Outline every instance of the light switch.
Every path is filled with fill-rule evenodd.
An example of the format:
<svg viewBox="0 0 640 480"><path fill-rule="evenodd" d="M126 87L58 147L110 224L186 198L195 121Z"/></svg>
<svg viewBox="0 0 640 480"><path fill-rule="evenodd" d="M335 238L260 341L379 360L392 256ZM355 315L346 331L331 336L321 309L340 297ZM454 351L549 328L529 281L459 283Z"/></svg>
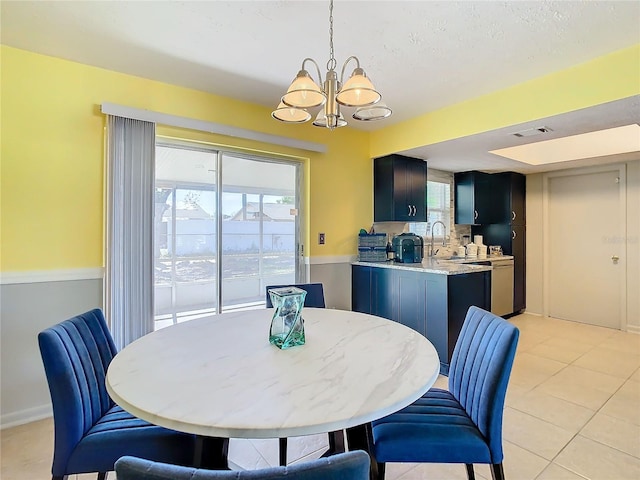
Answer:
<svg viewBox="0 0 640 480"><path fill-rule="evenodd" d="M320 245L324 245L325 243L325 233L319 233L318 242Z"/></svg>

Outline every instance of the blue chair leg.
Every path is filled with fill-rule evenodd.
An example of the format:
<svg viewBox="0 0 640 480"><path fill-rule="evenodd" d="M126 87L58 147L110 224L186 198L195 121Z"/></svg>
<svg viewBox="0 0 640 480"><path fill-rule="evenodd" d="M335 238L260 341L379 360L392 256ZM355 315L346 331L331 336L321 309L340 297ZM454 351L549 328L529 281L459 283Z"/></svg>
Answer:
<svg viewBox="0 0 640 480"><path fill-rule="evenodd" d="M473 464L465 464L467 473L468 480L475 480L475 476Z"/></svg>
<svg viewBox="0 0 640 480"><path fill-rule="evenodd" d="M491 469L492 476L493 480L505 480L505 477L502 463L498 463L500 464L492 464Z"/></svg>
<svg viewBox="0 0 640 480"><path fill-rule="evenodd" d="M284 438L279 438L279 465L282 466L286 466L287 464L287 439L286 437Z"/></svg>

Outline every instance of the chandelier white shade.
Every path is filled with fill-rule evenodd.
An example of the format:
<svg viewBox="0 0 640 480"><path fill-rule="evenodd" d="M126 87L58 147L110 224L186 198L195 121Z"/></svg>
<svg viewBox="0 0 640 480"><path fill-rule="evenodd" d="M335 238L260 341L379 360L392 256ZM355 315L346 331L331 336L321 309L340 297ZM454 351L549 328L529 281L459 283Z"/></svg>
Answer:
<svg viewBox="0 0 640 480"><path fill-rule="evenodd" d="M377 120L388 117L392 114L392 110L383 102L379 102L373 105L357 108L352 117L357 120L364 121L368 121Z"/></svg>
<svg viewBox="0 0 640 480"><path fill-rule="evenodd" d="M342 105L352 107L360 107L373 104L377 102L381 99L381 95L376 91L373 85L366 75L363 69L358 67L354 71L351 76L336 95L336 101Z"/></svg>
<svg viewBox="0 0 640 480"><path fill-rule="evenodd" d="M373 108L381 99L381 95L376 89L361 67L357 57L351 56L343 63L340 80L335 70L337 64L334 56L333 39L333 0L330 0L329 13L329 21L330 57L327 63L327 71L322 88L316 82L305 67L307 62L312 63L316 68L318 83L322 80L320 69L316 61L310 58L304 59L300 70L282 98L279 105L271 114L274 119L289 123L302 123L308 121L313 116L305 109L323 106L313 122L313 126L319 126L331 129L348 125L343 115L340 111L340 106L358 108L351 118L362 121L378 120L390 116L393 111L382 103L379 108ZM356 65L350 77L343 83L344 74L347 66L351 61L355 61Z"/></svg>
<svg viewBox="0 0 640 480"><path fill-rule="evenodd" d="M318 113L313 123L314 126L323 127L327 127L327 123L328 123L326 114L324 109L321 109ZM339 113L337 119L336 123L336 127L341 127L348 125L342 113ZM330 117L329 122L334 121Z"/></svg>
<svg viewBox="0 0 640 480"><path fill-rule="evenodd" d="M285 103L281 101L277 108L271 114L273 118L284 122L293 123L303 123L307 121L311 118L311 114L304 109L292 107L284 104Z"/></svg>
<svg viewBox="0 0 640 480"><path fill-rule="evenodd" d="M314 81L309 74L304 68L304 60L303 67L298 73L296 77L289 87L286 94L282 97L281 101L286 105L297 108L310 108L322 105L326 102L326 95Z"/></svg>

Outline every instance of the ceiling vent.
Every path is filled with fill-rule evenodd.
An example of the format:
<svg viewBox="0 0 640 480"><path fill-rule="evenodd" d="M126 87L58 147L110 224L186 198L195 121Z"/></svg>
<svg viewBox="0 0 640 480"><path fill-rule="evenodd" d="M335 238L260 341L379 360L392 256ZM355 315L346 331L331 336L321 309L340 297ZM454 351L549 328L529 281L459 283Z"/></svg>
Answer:
<svg viewBox="0 0 640 480"><path fill-rule="evenodd" d="M546 133L552 132L553 130L547 127L542 127L532 128L511 134L517 137L527 137L534 136Z"/></svg>

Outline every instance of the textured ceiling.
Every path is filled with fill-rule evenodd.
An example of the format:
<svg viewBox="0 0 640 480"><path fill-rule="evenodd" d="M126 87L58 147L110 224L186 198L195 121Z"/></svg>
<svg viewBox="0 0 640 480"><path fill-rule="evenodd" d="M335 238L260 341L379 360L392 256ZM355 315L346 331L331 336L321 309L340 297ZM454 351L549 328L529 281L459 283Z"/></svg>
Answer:
<svg viewBox="0 0 640 480"><path fill-rule="evenodd" d="M355 128L376 129L599 57L640 42L640 1L362 1L336 0L334 10L334 46L339 69L346 58L355 54L395 115L386 120L366 123L349 122ZM316 59L323 71L329 55L328 34L328 1L59 1L1 1L1 43L10 46L274 107L307 56Z"/></svg>

